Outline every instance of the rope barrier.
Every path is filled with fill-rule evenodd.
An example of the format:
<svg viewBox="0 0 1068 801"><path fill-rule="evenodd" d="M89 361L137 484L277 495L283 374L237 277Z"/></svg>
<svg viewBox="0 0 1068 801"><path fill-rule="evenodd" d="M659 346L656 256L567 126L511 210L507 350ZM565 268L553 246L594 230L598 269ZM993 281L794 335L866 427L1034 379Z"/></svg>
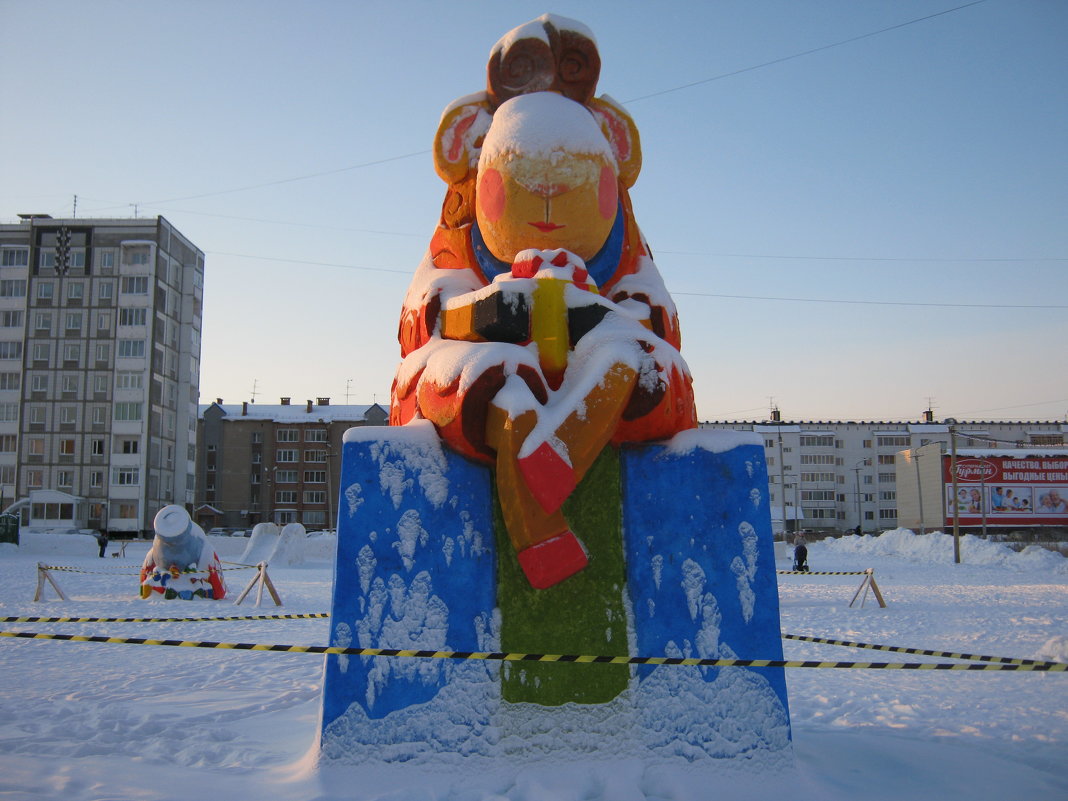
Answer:
<svg viewBox="0 0 1068 801"><path fill-rule="evenodd" d="M777 570L776 573L782 575L807 575L811 576L824 575L864 575L869 571L840 571L836 572L822 571L797 571Z"/></svg>
<svg viewBox="0 0 1068 801"><path fill-rule="evenodd" d="M1048 664L1042 660L1022 659L1003 657L912 648L857 642L836 640L802 635L782 634L781 638L794 640L847 647L863 648L891 652L957 659L1020 665Z"/></svg>
<svg viewBox="0 0 1068 801"><path fill-rule="evenodd" d="M140 568L135 572L130 572L130 565L118 565L110 567L105 567L100 570L88 570L67 566L45 565L39 565L39 569L52 571L90 574L113 575L129 575L140 576ZM238 567L221 568L222 571L231 571L247 569L257 569L256 565L242 565ZM237 565L238 563L223 562L229 564Z"/></svg>
<svg viewBox="0 0 1068 801"><path fill-rule="evenodd" d="M29 632L0 631L0 637L117 644L128 644L236 650L365 656L521 662L577 663L726 667L873 669L972 671L1068 672L1068 663L1052 662L1036 662L1032 664L1011 664L980 662L956 663L903 663L836 661L805 661L738 659L716 659L661 657L585 655L565 655L495 652L433 651L268 644L126 638Z"/></svg>
<svg viewBox="0 0 1068 801"><path fill-rule="evenodd" d="M330 617L329 613L308 613L302 614L227 616L192 618L175 617L171 618L97 617L0 617L0 623L62 623L66 622L87 623L146 622L208 622L231 621L272 620L315 619Z"/></svg>

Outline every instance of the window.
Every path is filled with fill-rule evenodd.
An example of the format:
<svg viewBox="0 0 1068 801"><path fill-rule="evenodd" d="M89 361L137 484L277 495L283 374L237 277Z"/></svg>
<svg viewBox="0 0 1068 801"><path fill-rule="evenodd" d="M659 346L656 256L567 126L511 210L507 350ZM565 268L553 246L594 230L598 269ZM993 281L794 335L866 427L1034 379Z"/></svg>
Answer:
<svg viewBox="0 0 1068 801"><path fill-rule="evenodd" d="M139 453L140 439L130 438L117 439L115 444L116 448L116 453L120 453L130 455Z"/></svg>
<svg viewBox="0 0 1068 801"><path fill-rule="evenodd" d="M35 315L35 329L38 331L50 332L52 321L52 314L49 312L37 312Z"/></svg>
<svg viewBox="0 0 1068 801"><path fill-rule="evenodd" d="M118 422L121 421L138 421L142 419L142 408L143 404L140 402L118 402L114 404L114 415L113 419Z"/></svg>
<svg viewBox="0 0 1068 801"><path fill-rule="evenodd" d="M873 476L869 474L862 477L862 481L864 485L869 485L873 483Z"/></svg>
<svg viewBox="0 0 1068 801"><path fill-rule="evenodd" d="M803 472L800 476L801 482L808 483L818 483L835 482L835 474L830 472Z"/></svg>
<svg viewBox="0 0 1068 801"><path fill-rule="evenodd" d="M883 465L891 465L895 464L895 455L880 454L878 457L878 464Z"/></svg>
<svg viewBox="0 0 1068 801"><path fill-rule="evenodd" d="M277 504L296 504L298 492L291 490L277 490L275 500Z"/></svg>
<svg viewBox="0 0 1068 801"><path fill-rule="evenodd" d="M112 250L99 251L99 266L102 268L114 268L115 264L115 255Z"/></svg>
<svg viewBox="0 0 1068 801"><path fill-rule="evenodd" d="M113 511L111 517L117 519L137 519L138 506L136 503L128 502L117 502L112 505Z"/></svg>
<svg viewBox="0 0 1068 801"><path fill-rule="evenodd" d="M54 269L56 263L55 252L52 250L42 250L39 255L39 266L42 268Z"/></svg>
<svg viewBox="0 0 1068 801"><path fill-rule="evenodd" d="M0 373L0 390L19 390L21 387L21 373L11 372Z"/></svg>
<svg viewBox="0 0 1068 801"><path fill-rule="evenodd" d="M147 265L149 262L149 249L146 247L125 247L123 254L125 263L131 265Z"/></svg>
<svg viewBox="0 0 1068 801"><path fill-rule="evenodd" d="M878 474L878 479L879 483L896 483L896 478L895 473L890 473L882 472Z"/></svg>
<svg viewBox="0 0 1068 801"><path fill-rule="evenodd" d="M888 509L879 509L879 520L891 520L897 518L897 512L896 508L892 508Z"/></svg>
<svg viewBox="0 0 1068 801"><path fill-rule="evenodd" d="M836 519L836 512L834 509L826 508L817 508L815 509L809 509L805 510L805 516L811 519Z"/></svg>
<svg viewBox="0 0 1068 801"><path fill-rule="evenodd" d="M325 450L306 450L304 453L304 458L306 462L317 463L325 463L327 460L327 454Z"/></svg>
<svg viewBox="0 0 1068 801"><path fill-rule="evenodd" d="M299 431L296 429L279 429L276 433L276 441L281 442L299 442Z"/></svg>
<svg viewBox="0 0 1068 801"><path fill-rule="evenodd" d="M896 491L879 491L879 501L896 501Z"/></svg>
<svg viewBox="0 0 1068 801"><path fill-rule="evenodd" d="M801 490L801 500L814 502L821 501L835 501L835 493L831 490Z"/></svg>
<svg viewBox="0 0 1068 801"><path fill-rule="evenodd" d="M90 471L90 487L95 488L100 488L103 484L103 472L98 470Z"/></svg>
<svg viewBox="0 0 1068 801"><path fill-rule="evenodd" d="M3 248L0 252L0 266L5 267L23 267L28 266L28 248Z"/></svg>
<svg viewBox="0 0 1068 801"><path fill-rule="evenodd" d="M250 438L250 442L253 444L263 444L263 436L262 432L257 431L251 433Z"/></svg>
<svg viewBox="0 0 1068 801"><path fill-rule="evenodd" d="M80 362L81 356L81 345L78 343L68 343L64 345L63 355L64 353L64 360L68 362Z"/></svg>
<svg viewBox="0 0 1068 801"><path fill-rule="evenodd" d="M124 276L121 280L121 284L120 291L124 294L131 294L148 295L148 276Z"/></svg>
<svg viewBox="0 0 1068 801"><path fill-rule="evenodd" d="M296 470L278 470L275 474L276 483L297 483L298 474Z"/></svg>
<svg viewBox="0 0 1068 801"><path fill-rule="evenodd" d="M79 390L80 376L76 375L62 375L62 392L69 393L77 393Z"/></svg>
<svg viewBox="0 0 1068 801"><path fill-rule="evenodd" d="M105 439L93 439L91 442L91 454L94 456L101 456L105 455Z"/></svg>
<svg viewBox="0 0 1068 801"><path fill-rule="evenodd" d="M22 341L11 341L9 342L0 342L0 359L5 360L12 360L21 359L22 355Z"/></svg>
<svg viewBox="0 0 1068 801"><path fill-rule="evenodd" d="M14 328L21 327L23 323L23 312L19 310L0 312L0 327Z"/></svg>
<svg viewBox="0 0 1068 801"><path fill-rule="evenodd" d="M109 377L105 374L99 374L99 373L93 376L93 387L94 393L106 393L108 388L108 381Z"/></svg>
<svg viewBox="0 0 1068 801"><path fill-rule="evenodd" d="M304 504L326 504L326 491L305 491L303 495L303 500Z"/></svg>
<svg viewBox="0 0 1068 801"><path fill-rule="evenodd" d="M308 526L322 526L326 524L326 511L306 511L303 515L303 523Z"/></svg>
<svg viewBox="0 0 1068 801"><path fill-rule="evenodd" d="M112 469L112 479L111 484L119 486L134 486L139 484L139 468L135 467L116 467Z"/></svg>
<svg viewBox="0 0 1068 801"><path fill-rule="evenodd" d="M59 451L60 455L69 456L75 456L75 440L72 438L59 439Z"/></svg>
<svg viewBox="0 0 1068 801"><path fill-rule="evenodd" d="M764 441L764 443L765 447L770 449L775 447L775 441L770 439L768 439Z"/></svg>
<svg viewBox="0 0 1068 801"><path fill-rule="evenodd" d="M51 349L49 343L35 343L33 349L33 360L46 362L49 361Z"/></svg>
<svg viewBox="0 0 1068 801"><path fill-rule="evenodd" d="M0 281L0 297L25 297L26 293L26 281L23 279L5 279Z"/></svg>
<svg viewBox="0 0 1068 801"><path fill-rule="evenodd" d="M281 463L298 462L298 451L294 449L279 449L276 453L276 457L275 461Z"/></svg>
<svg viewBox="0 0 1068 801"><path fill-rule="evenodd" d="M776 457L772 456L768 456L766 459L766 464L770 467L775 466L776 462Z"/></svg>
<svg viewBox="0 0 1068 801"><path fill-rule="evenodd" d="M101 406L93 407L93 425L105 425L107 422L107 407Z"/></svg>
<svg viewBox="0 0 1068 801"><path fill-rule="evenodd" d="M106 281L99 284L99 288L98 289L100 298L110 300L113 296L113 288L114 286L112 281Z"/></svg>
<svg viewBox="0 0 1068 801"><path fill-rule="evenodd" d="M304 483L326 483L326 471L321 471L309 470L304 472Z"/></svg>
<svg viewBox="0 0 1068 801"><path fill-rule="evenodd" d="M71 331L80 332L82 328L83 317L83 313L79 311L74 312L67 312L65 318L65 327L66 331L71 332Z"/></svg>
<svg viewBox="0 0 1068 801"><path fill-rule="evenodd" d="M138 372L117 372L116 388L121 390L134 389L143 389L143 374Z"/></svg>
<svg viewBox="0 0 1068 801"><path fill-rule="evenodd" d="M67 299L79 301L84 298L84 283L80 281L67 283Z"/></svg>
<svg viewBox="0 0 1068 801"><path fill-rule="evenodd" d="M73 406L62 406L60 409L60 423L69 425L77 423L77 409Z"/></svg>
<svg viewBox="0 0 1068 801"><path fill-rule="evenodd" d="M95 347L95 358L96 362L108 363L110 359L110 343L98 343Z"/></svg>
<svg viewBox="0 0 1068 801"><path fill-rule="evenodd" d="M1062 434L1029 434L1031 444L1043 446L1060 445L1064 445L1064 438Z"/></svg>
<svg viewBox="0 0 1068 801"><path fill-rule="evenodd" d="M17 437L14 435L0 435L0 452L5 453L13 453L16 451L17 443Z"/></svg>
<svg viewBox="0 0 1068 801"><path fill-rule="evenodd" d="M46 409L42 406L30 406L29 411L30 423L34 425L44 425L46 418Z"/></svg>
<svg viewBox="0 0 1068 801"><path fill-rule="evenodd" d="M906 435L883 435L876 437L876 441L877 447L908 447L910 444L910 438Z"/></svg>
<svg viewBox="0 0 1068 801"><path fill-rule="evenodd" d="M119 325L130 325L143 326L147 324L147 308L123 308L119 310Z"/></svg>
<svg viewBox="0 0 1068 801"><path fill-rule="evenodd" d="M835 458L833 455L813 454L802 454L800 458L801 465L835 465Z"/></svg>
<svg viewBox="0 0 1068 801"><path fill-rule="evenodd" d="M18 411L19 407L18 403L0 403L0 422L16 422L18 419Z"/></svg>
<svg viewBox="0 0 1068 801"><path fill-rule="evenodd" d="M834 439L833 435L800 435L800 447L834 447Z"/></svg>
<svg viewBox="0 0 1068 801"><path fill-rule="evenodd" d="M307 429L305 432L305 442L327 442L327 429Z"/></svg>
<svg viewBox="0 0 1068 801"><path fill-rule="evenodd" d="M145 354L145 340L120 339L118 342L117 358L144 358Z"/></svg>
<svg viewBox="0 0 1068 801"><path fill-rule="evenodd" d="M26 471L26 482L28 488L41 488L43 485L43 471L39 469L30 469Z"/></svg>

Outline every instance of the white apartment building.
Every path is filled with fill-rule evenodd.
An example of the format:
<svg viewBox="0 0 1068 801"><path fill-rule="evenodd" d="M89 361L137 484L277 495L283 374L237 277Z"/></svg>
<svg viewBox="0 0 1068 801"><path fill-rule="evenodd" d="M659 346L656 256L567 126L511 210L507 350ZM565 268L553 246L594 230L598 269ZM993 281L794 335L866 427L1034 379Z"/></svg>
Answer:
<svg viewBox="0 0 1068 801"><path fill-rule="evenodd" d="M896 453L938 442L949 448L950 432L947 422L935 422L929 410L917 422L784 421L775 409L770 420L755 422L701 422L701 428L752 431L762 436L769 477L773 528L777 531L812 530L830 533L852 531L859 525L865 534L898 527ZM957 447L988 447L991 442L1021 446L1063 446L1068 436L1068 422L957 421Z"/></svg>
<svg viewBox="0 0 1068 801"><path fill-rule="evenodd" d="M174 502L191 508L194 498L204 254L162 217L139 219L55 219L47 215L20 215L20 223L0 224L0 507L15 504L24 525L47 527L89 527L128 534L151 531L151 520L160 507Z"/></svg>

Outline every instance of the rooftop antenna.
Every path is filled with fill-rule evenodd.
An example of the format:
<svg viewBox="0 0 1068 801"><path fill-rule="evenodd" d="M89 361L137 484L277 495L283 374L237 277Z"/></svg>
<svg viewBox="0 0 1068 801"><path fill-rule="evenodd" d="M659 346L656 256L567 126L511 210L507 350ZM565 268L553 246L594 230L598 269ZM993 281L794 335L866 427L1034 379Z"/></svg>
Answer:
<svg viewBox="0 0 1068 801"><path fill-rule="evenodd" d="M254 381L251 396L251 402L254 403L257 395L258 394L257 389L258 383L258 379L254 379Z"/></svg>
<svg viewBox="0 0 1068 801"><path fill-rule="evenodd" d="M345 401L346 405L350 404L351 390L351 384L353 380L350 378L346 380Z"/></svg>
<svg viewBox="0 0 1068 801"><path fill-rule="evenodd" d="M77 207L77 194L73 194L73 200L72 219L76 219Z"/></svg>

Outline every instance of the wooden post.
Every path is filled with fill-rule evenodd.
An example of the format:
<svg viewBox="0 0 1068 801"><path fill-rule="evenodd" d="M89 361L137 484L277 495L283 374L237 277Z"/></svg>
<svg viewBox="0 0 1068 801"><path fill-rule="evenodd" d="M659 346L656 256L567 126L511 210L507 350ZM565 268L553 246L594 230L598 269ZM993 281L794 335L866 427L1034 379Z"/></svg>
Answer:
<svg viewBox="0 0 1068 801"><path fill-rule="evenodd" d="M864 578L853 597L849 605L851 609L863 590L860 607L863 608L867 595L868 589L870 588L877 600L881 608L886 608L886 603L874 579L874 571L871 567L865 570Z"/></svg>
<svg viewBox="0 0 1068 801"><path fill-rule="evenodd" d="M60 599L66 601L68 599L48 570L48 566L43 563L38 563L38 577L36 589L33 601L36 602L42 600L44 585L46 580L54 588Z"/></svg>
<svg viewBox="0 0 1068 801"><path fill-rule="evenodd" d="M261 603L264 586L266 586L276 606L283 606L281 599L272 582L267 572L267 562L261 562L256 566L257 573L235 601L235 605L240 605L254 587L258 587L256 602L256 606L259 607Z"/></svg>

